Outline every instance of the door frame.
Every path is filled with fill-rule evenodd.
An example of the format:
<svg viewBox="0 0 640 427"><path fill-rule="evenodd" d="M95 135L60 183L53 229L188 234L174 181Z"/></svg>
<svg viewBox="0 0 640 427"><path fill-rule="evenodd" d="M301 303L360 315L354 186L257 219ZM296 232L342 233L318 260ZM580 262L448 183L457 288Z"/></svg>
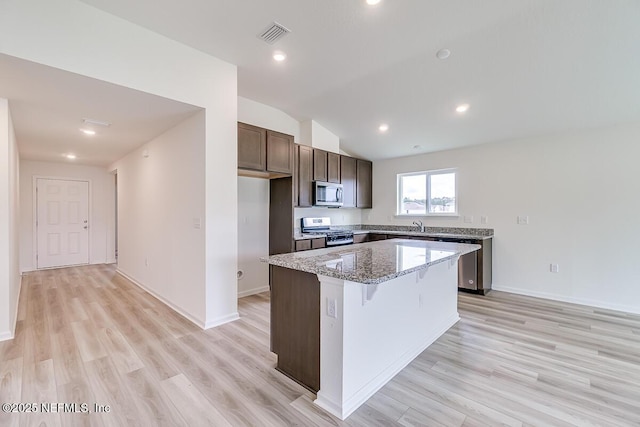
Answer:
<svg viewBox="0 0 640 427"><path fill-rule="evenodd" d="M52 176L34 175L32 179L32 259L33 271L60 268L62 267L56 267L38 268L37 258L38 252L38 245L37 236L38 232L37 227L37 181L39 179L87 182L88 184L88 211L89 225L88 244L87 248L88 252L88 266L91 262L92 230L93 225L92 216L92 183L91 179L86 178L68 177Z"/></svg>

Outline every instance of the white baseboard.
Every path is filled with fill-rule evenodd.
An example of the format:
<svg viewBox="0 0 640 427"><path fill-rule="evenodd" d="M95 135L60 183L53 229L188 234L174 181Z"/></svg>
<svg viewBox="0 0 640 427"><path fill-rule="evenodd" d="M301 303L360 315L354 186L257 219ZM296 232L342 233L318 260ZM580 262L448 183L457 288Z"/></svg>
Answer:
<svg viewBox="0 0 640 427"><path fill-rule="evenodd" d="M17 294L16 304L16 308L14 317L11 329L12 331L12 339L15 335L15 330L16 328L20 305L19 305L22 288L22 275L20 275L19 282L19 286Z"/></svg>
<svg viewBox="0 0 640 427"><path fill-rule="evenodd" d="M14 334L10 331L6 331L4 332L0 332L0 342L13 339L14 338Z"/></svg>
<svg viewBox="0 0 640 427"><path fill-rule="evenodd" d="M545 299L562 302L572 303L592 307L612 310L635 314L640 314L640 307L636 306L630 306L619 304L614 304L585 298L573 297L544 292L535 291L498 285L492 284L492 290L500 291L515 294Z"/></svg>
<svg viewBox="0 0 640 427"><path fill-rule="evenodd" d="M204 327L204 329L208 329L228 323L239 319L240 317L238 313L237 312L229 315L223 316L215 319L211 319L206 321Z"/></svg>
<svg viewBox="0 0 640 427"><path fill-rule="evenodd" d="M256 288L239 292L238 293L238 298L241 298L257 294L264 292L269 291L269 286L265 286L257 288Z"/></svg>
<svg viewBox="0 0 640 427"><path fill-rule="evenodd" d="M169 301L135 279L126 273L117 267L116 272L124 277L140 288L147 292L178 313L199 327L205 329L205 322L189 314L184 310L178 306Z"/></svg>

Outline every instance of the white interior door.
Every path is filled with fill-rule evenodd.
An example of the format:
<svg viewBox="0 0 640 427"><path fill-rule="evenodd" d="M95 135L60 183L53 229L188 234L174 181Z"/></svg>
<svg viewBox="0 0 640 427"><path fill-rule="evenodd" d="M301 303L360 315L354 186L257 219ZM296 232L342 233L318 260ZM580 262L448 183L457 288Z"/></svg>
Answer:
<svg viewBox="0 0 640 427"><path fill-rule="evenodd" d="M37 179L36 184L37 204L37 268L57 267L84 264L89 264L89 230L88 213L89 183L85 181L59 180L53 179Z"/></svg>

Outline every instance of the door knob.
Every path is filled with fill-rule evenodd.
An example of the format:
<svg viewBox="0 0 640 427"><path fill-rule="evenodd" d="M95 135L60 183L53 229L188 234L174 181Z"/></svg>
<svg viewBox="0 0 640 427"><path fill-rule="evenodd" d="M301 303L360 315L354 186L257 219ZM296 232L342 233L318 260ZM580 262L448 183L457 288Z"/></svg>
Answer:
<svg viewBox="0 0 640 427"><path fill-rule="evenodd" d="M86 225L82 228L87 229L88 229L88 225L87 227Z"/></svg>

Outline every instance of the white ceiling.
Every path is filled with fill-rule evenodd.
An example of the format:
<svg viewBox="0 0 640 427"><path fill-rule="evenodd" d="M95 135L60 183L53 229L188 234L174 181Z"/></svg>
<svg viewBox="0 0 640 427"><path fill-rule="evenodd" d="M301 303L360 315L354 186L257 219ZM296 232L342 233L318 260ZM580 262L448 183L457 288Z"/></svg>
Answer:
<svg viewBox="0 0 640 427"><path fill-rule="evenodd" d="M371 8L362 0L191 0L183 3L170 0L84 0L84 2L232 63L238 64L239 95L279 108L300 120L313 119L339 136L343 150L374 159L393 157L482 143L640 120L640 1L634 0L445 0L385 0ZM274 20L293 31L271 47L255 37ZM275 63L270 56L275 49L286 51L288 58L284 63ZM464 117L454 113L455 106L464 101L472 106ZM442 47L453 52L448 60L436 60L435 53ZM389 133L381 136L376 129L382 121L390 125Z"/></svg>
<svg viewBox="0 0 640 427"><path fill-rule="evenodd" d="M106 166L148 141L163 133L200 109L197 107L145 93L5 55L0 55L0 96L9 100L11 114L22 159L59 162L70 162L87 165ZM109 127L93 126L97 133L93 136L84 135L79 129L92 127L83 125L83 118L95 119L111 123ZM71 152L78 157L72 162L63 156Z"/></svg>

